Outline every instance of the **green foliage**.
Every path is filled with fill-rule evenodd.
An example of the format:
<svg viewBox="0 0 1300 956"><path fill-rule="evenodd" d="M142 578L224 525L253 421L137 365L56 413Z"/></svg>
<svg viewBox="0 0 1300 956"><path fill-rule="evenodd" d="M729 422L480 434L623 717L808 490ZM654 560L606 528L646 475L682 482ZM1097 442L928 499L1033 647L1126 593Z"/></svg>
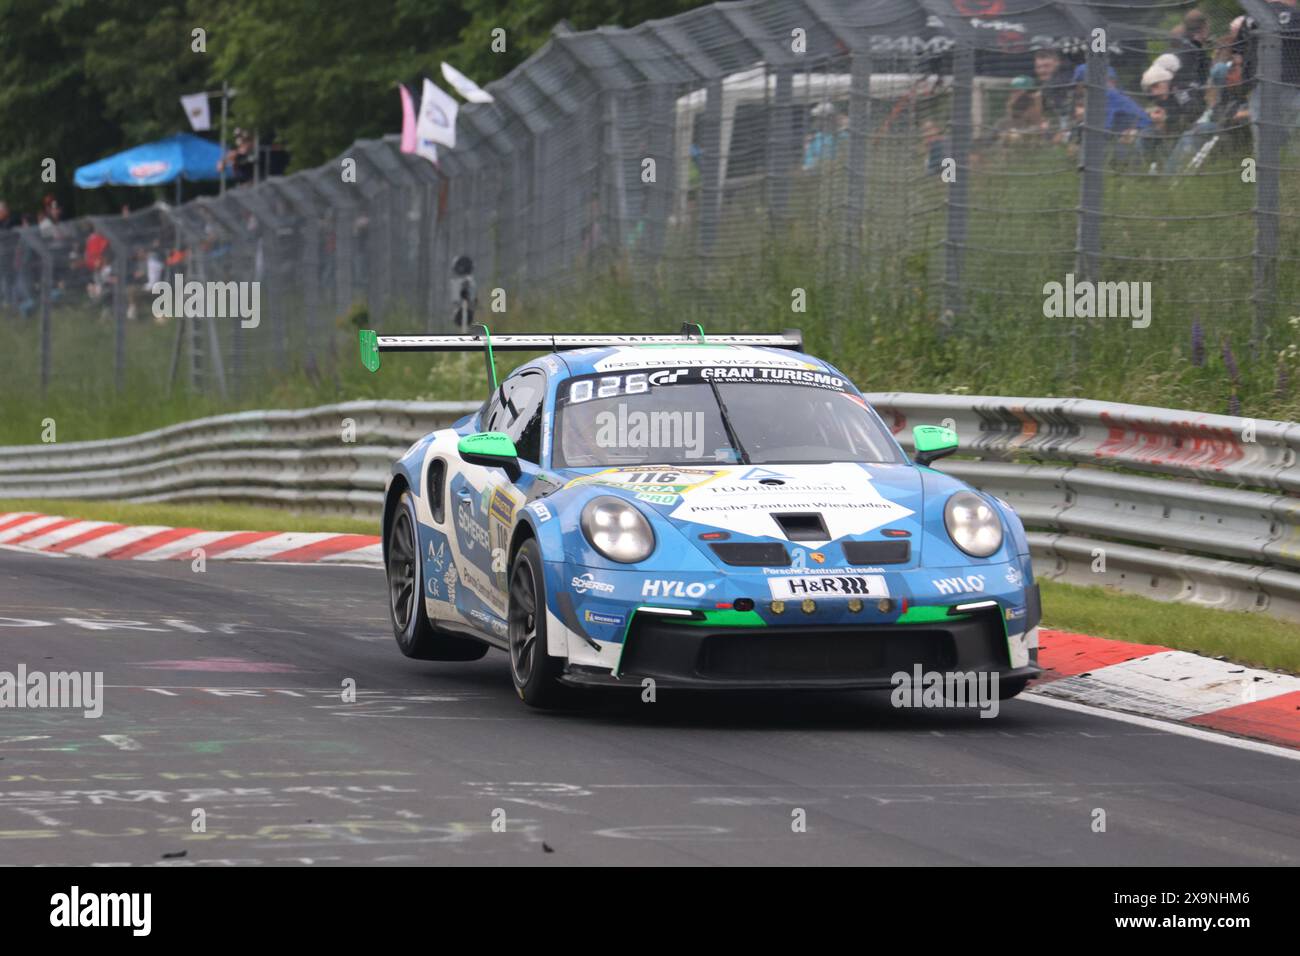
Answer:
<svg viewBox="0 0 1300 956"><path fill-rule="evenodd" d="M1300 674L1300 626L1259 613L1225 611L1191 604L1158 601L1104 587L1079 587L1051 581L1040 581L1043 611L1043 626L1095 636L1162 646L1209 656L1223 656L1240 663Z"/></svg>
<svg viewBox="0 0 1300 956"><path fill-rule="evenodd" d="M554 25L565 18L576 30L614 24L628 26L700 5L699 0L463 0L165 0L0 0L0 125L6 140L0 155L0 195L18 212L35 211L45 193L57 194L68 216L113 211L124 201L139 206L164 196L163 191L107 187L93 191L74 190L71 177L75 168L136 144L189 129L178 99L183 94L220 88L224 79L238 92L230 107L230 123L265 132L274 129L292 156L291 170L314 167L335 157L354 141L398 131L401 118L396 83L409 83L418 100L420 76L440 79L439 63L446 59L481 84L500 78L546 42ZM40 162L48 156L57 160L58 182L42 183ZM493 29L507 30L505 52L491 50ZM206 32L206 53L192 50L192 32L200 28Z"/></svg>

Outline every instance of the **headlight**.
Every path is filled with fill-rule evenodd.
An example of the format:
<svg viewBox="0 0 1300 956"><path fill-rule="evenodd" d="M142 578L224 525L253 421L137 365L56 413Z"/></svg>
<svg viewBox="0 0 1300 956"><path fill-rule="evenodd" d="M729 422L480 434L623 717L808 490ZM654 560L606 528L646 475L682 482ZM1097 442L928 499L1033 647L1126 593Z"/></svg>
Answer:
<svg viewBox="0 0 1300 956"><path fill-rule="evenodd" d="M1002 524L994 508L982 498L970 492L963 491L952 495L945 504L944 519L947 530L954 543L964 552L975 557L988 557L1000 548L1003 538Z"/></svg>
<svg viewBox="0 0 1300 956"><path fill-rule="evenodd" d="M581 526L588 540L596 550L609 559L622 563L634 563L644 560L654 550L655 538L651 527L639 510L621 499L610 496L600 496L587 503L581 514Z"/></svg>

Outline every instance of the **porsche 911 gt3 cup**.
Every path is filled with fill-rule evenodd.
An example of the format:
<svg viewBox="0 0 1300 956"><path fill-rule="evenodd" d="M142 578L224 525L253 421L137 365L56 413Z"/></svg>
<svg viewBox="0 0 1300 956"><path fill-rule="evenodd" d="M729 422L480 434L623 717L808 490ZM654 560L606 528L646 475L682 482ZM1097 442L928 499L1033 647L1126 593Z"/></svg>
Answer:
<svg viewBox="0 0 1300 956"><path fill-rule="evenodd" d="M383 542L393 627L402 653L424 660L474 660L493 647L508 651L516 690L528 705L551 705L566 688L605 686L675 688L886 689L899 671L996 673L1003 698L1016 695L1037 672L1039 604L1025 532L1012 508L929 465L958 446L952 431L930 425L914 428L917 452L911 460L852 383L829 363L803 353L800 334L709 336L685 329L681 336L492 335L482 326L476 335L390 336L361 332L363 362L377 371L381 351L484 351L491 393L477 412L416 442L394 465L384 500ZM547 351L497 383L492 353L505 350Z"/></svg>

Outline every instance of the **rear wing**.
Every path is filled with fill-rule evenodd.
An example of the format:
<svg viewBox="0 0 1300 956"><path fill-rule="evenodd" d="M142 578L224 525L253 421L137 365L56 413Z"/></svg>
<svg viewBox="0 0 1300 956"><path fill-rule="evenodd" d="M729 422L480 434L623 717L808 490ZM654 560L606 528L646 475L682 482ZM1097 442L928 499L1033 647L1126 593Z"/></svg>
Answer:
<svg viewBox="0 0 1300 956"><path fill-rule="evenodd" d="M396 351L413 352L464 352L483 351L487 360L489 383L494 390L497 385L493 353L497 351L541 351L556 352L595 347L688 345L729 346L764 346L803 351L803 339L800 329L788 329L776 334L746 333L710 335L706 337L700 325L686 324L679 334L658 335L614 334L554 334L542 333L493 335L486 326L480 325L481 332L468 334L433 334L381 335L372 330L360 330L360 351L363 365L373 373L380 368L380 352Z"/></svg>

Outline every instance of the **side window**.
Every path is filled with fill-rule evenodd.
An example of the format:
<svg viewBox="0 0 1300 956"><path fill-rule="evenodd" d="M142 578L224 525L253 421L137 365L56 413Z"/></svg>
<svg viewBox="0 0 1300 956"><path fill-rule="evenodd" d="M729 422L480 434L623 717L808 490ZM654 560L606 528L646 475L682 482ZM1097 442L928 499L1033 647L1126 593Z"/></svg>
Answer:
<svg viewBox="0 0 1300 956"><path fill-rule="evenodd" d="M546 391L546 378L541 372L528 371L507 381L505 385L505 424L503 430L514 440L520 458L536 464L540 461L542 408Z"/></svg>
<svg viewBox="0 0 1300 956"><path fill-rule="evenodd" d="M503 431L502 413L503 409L501 399L503 390L499 388L489 399L480 417L480 432Z"/></svg>

